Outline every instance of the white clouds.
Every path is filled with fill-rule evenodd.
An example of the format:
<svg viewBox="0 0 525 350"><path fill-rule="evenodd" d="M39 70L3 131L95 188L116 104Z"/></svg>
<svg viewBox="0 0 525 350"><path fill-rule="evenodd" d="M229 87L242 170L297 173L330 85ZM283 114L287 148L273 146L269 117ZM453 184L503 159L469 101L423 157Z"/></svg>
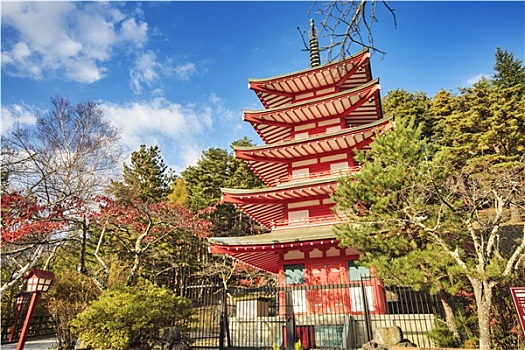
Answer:
<svg viewBox="0 0 525 350"><path fill-rule="evenodd" d="M75 81L85 83L91 83L100 80L103 76L106 69L103 67L99 67L96 63L91 60L87 59L80 58L78 59L72 59L67 61L63 68L69 78Z"/></svg>
<svg viewBox="0 0 525 350"><path fill-rule="evenodd" d="M107 120L121 131L121 144L128 154L139 149L141 144L159 146L166 164L179 173L189 165L194 165L200 157L203 150L213 147L228 147L224 144L235 132L231 119L235 113L225 107L225 101L216 94L210 94L201 104L181 104L159 97L147 101L131 102L124 104L108 102L101 102L101 107ZM36 125L36 114L43 111L37 111L30 106L13 104L2 107L2 135L6 135L18 125L22 127ZM227 130L228 135L220 134Z"/></svg>
<svg viewBox="0 0 525 350"><path fill-rule="evenodd" d="M37 120L35 113L31 109L31 108L25 105L11 105L9 106L2 106L1 111L1 132L3 136L7 135L11 132L17 127L21 127L22 128L28 126L35 125Z"/></svg>
<svg viewBox="0 0 525 350"><path fill-rule="evenodd" d="M130 84L132 89L134 93L138 94L142 92L141 86L143 82L150 86L158 77L157 71L162 67L156 60L156 55L153 51L148 51L143 54L136 59L135 66L130 73Z"/></svg>
<svg viewBox="0 0 525 350"><path fill-rule="evenodd" d="M16 44L15 45L12 51L13 55L13 57L16 61L20 61L24 59L30 55L31 53L26 43L20 42Z"/></svg>
<svg viewBox="0 0 525 350"><path fill-rule="evenodd" d="M181 65L180 65L173 68L173 70L175 73L177 78L181 80L187 80L196 70L195 64L191 63L186 63Z"/></svg>
<svg viewBox="0 0 525 350"><path fill-rule="evenodd" d="M2 51L2 67L9 74L16 76L35 79L41 79L53 76L84 83L93 83L103 78L106 71L104 64L108 63L117 48L121 46L127 49L142 48L147 41L148 24L123 12L113 4L98 2L83 3L57 2L3 2L2 7L2 31L9 30L13 35L3 36Z"/></svg>
<svg viewBox="0 0 525 350"><path fill-rule="evenodd" d="M466 81L466 85L468 86L472 86L473 85L479 81L484 78L486 78L490 75L484 73L480 73L467 79Z"/></svg>
<svg viewBox="0 0 525 350"><path fill-rule="evenodd" d="M163 98L156 98L150 101L135 102L124 105L106 103L102 105L106 116L113 123L121 129L124 146L131 152L137 150L141 144L152 145L159 145L163 154L168 154L167 160L177 164L170 164L175 170L179 171L196 162L202 151L206 147L203 135L209 133L213 126L213 111L206 107L198 108L194 105L183 105L171 102Z"/></svg>
<svg viewBox="0 0 525 350"><path fill-rule="evenodd" d="M154 96L162 95L162 79L170 78L178 80L187 80L198 71L195 64L186 60L175 60L170 57L160 59L157 52L147 49L149 25L140 19L143 14L139 6L132 8L133 4L117 4L109 2L5 2L2 7L2 69L7 75L38 80L55 78L88 84L94 83L106 77L115 63L121 69L126 69L129 63L130 86L134 94L141 94L145 86L154 90ZM9 30L9 35L4 33Z"/></svg>
<svg viewBox="0 0 525 350"><path fill-rule="evenodd" d="M173 59L167 59L162 62L157 58L157 54L150 50L138 56L133 67L130 72L130 85L134 93L138 94L142 93L142 87L145 83L149 88L161 82L160 81L159 77L165 78L168 77L172 77L178 80L188 80L197 70L195 64L190 62L186 62L176 66L172 66ZM157 87L155 94L158 94L161 90Z"/></svg>
<svg viewBox="0 0 525 350"><path fill-rule="evenodd" d="M184 166L179 168L175 166L173 169L180 173L182 170L186 169L188 165L195 165L200 157L204 148L196 144L185 144L181 146L181 150L180 155L182 162L181 164L184 164Z"/></svg>
<svg viewBox="0 0 525 350"><path fill-rule="evenodd" d="M140 47L146 42L147 36L146 37L148 27L147 23L143 22L138 23L134 18L130 18L122 22L121 30L120 32L122 39L131 41L136 43Z"/></svg>
<svg viewBox="0 0 525 350"><path fill-rule="evenodd" d="M159 145L167 164L175 170L179 172L191 164L195 164L204 149L209 148L205 135L213 132L213 120L216 116L213 108L208 105L199 108L195 104L183 105L169 101L163 98L156 98L149 101L134 102L126 104L119 104L107 102L101 104L106 119L121 131L121 137L122 145L128 154L139 149L141 144L152 145ZM28 127L36 125L36 112L28 105L15 105L3 105L1 113L2 135L7 135L17 127Z"/></svg>

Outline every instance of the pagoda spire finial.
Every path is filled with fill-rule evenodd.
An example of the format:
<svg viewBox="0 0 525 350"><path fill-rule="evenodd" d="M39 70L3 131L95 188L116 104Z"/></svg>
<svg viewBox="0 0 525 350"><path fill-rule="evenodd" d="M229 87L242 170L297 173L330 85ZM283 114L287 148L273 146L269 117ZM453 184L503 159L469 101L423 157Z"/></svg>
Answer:
<svg viewBox="0 0 525 350"><path fill-rule="evenodd" d="M317 35L317 31L314 25L314 20L310 18L310 33L309 37L310 49L309 47L310 55L310 63L311 67L315 67L320 65L320 57L318 41Z"/></svg>

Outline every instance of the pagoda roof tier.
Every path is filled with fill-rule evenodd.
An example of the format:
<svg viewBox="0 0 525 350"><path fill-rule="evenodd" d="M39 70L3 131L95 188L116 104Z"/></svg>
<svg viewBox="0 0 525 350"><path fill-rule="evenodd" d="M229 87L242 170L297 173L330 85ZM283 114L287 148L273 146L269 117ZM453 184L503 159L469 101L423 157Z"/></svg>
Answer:
<svg viewBox="0 0 525 350"><path fill-rule="evenodd" d="M304 248L314 248L322 246L324 248L331 246L338 246L339 242L335 236L332 225L279 230L265 234L239 237L213 237L208 239L211 244L209 248L210 253L215 254L227 254L238 260L265 271L276 274L279 272L279 256L285 249Z"/></svg>
<svg viewBox="0 0 525 350"><path fill-rule="evenodd" d="M370 53L365 49L345 59L336 62L299 71L285 75L277 76L264 79L249 79L249 88L255 91L265 108L273 108L288 104L294 103L299 100L306 99L314 97L354 88L371 80Z"/></svg>
<svg viewBox="0 0 525 350"><path fill-rule="evenodd" d="M307 158L312 158L316 156L326 156L347 151L354 148L359 148L371 138L375 135L376 131L385 131L391 128L393 115L391 115L380 120L357 127L345 129L330 133L321 134L316 136L268 145L248 147L242 147L238 146L234 147L235 151L235 157L244 160L248 165L263 182L269 186L274 186L279 183L289 181L289 164L292 160L297 161Z"/></svg>
<svg viewBox="0 0 525 350"><path fill-rule="evenodd" d="M222 202L234 204L240 210L257 222L269 229L273 228L277 223L281 223L285 221L284 206L289 201L297 201L315 198L327 198L334 193L337 186L337 180L342 174L332 174L330 177L311 179L298 182L290 182L272 187L257 189L238 189L220 188L223 194L222 198ZM330 221L334 222L333 215Z"/></svg>
<svg viewBox="0 0 525 350"><path fill-rule="evenodd" d="M381 109L379 91L380 91L379 78L355 88L309 100L307 100L291 105L287 105L265 110L255 111L244 110L243 120L250 122L263 141L268 144L285 141L291 139L293 128L299 125L314 122L319 122L336 117L345 117L345 125L360 125L372 122L380 118L381 114Z"/></svg>

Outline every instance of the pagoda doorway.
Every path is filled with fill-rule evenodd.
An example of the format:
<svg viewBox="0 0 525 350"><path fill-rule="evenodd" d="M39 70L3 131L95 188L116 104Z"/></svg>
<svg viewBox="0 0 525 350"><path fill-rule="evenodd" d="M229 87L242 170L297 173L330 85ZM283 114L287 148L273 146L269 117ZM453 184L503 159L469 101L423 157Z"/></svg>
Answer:
<svg viewBox="0 0 525 350"><path fill-rule="evenodd" d="M340 264L336 263L330 263L328 264L313 264L311 267L311 272L312 278L311 285L316 286L314 289L309 290L309 298L308 296L310 311L313 314L345 314L345 305L344 301L349 299L346 292L341 287L342 270ZM333 286L336 288L329 288Z"/></svg>

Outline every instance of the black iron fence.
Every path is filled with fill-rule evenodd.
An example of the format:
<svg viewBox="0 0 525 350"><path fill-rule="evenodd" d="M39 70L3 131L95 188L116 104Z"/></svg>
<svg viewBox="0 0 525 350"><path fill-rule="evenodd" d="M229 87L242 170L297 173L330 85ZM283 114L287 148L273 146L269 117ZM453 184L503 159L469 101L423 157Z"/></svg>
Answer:
<svg viewBox="0 0 525 350"><path fill-rule="evenodd" d="M32 320L28 335L30 337L40 336L47 335L55 335L55 322L52 316L48 315L34 315ZM14 322L14 317L2 317L1 322L1 342L4 343L8 341L10 337L13 328ZM18 341L22 328L24 323L25 313L21 315L20 319L17 324L13 337L13 341Z"/></svg>
<svg viewBox="0 0 525 350"><path fill-rule="evenodd" d="M195 316L184 325L190 329L189 340L194 348L213 349L224 348L225 329L224 314L226 305L225 301L226 291L222 286L216 285L197 285L182 288L182 295L192 301L195 312Z"/></svg>
<svg viewBox="0 0 525 350"><path fill-rule="evenodd" d="M437 298L426 293L413 291L408 288L398 287L382 287L372 280L368 280L355 283L332 285L247 288L234 287L226 288L219 286L193 286L184 288L184 295L193 301L196 313L194 319L188 322L191 329L190 339L191 346L196 349L250 348L269 349L273 347L290 348L299 340L304 349L356 349L373 338L375 330L380 327L398 326L402 329L404 337L420 346L429 347L433 345L427 334L434 326L435 318L442 316L442 307Z"/></svg>

